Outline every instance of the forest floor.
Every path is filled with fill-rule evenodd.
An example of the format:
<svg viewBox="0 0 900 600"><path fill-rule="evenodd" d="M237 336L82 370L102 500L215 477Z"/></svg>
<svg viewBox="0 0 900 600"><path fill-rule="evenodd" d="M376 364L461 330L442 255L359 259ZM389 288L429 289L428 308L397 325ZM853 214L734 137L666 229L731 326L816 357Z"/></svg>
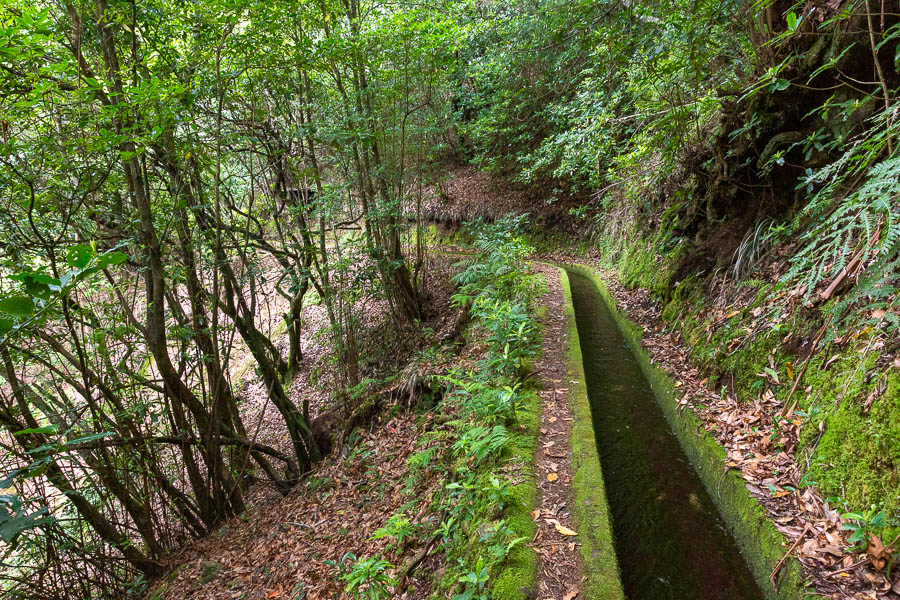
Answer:
<svg viewBox="0 0 900 600"><path fill-rule="evenodd" d="M401 492L408 475L406 461L427 423L407 411L391 418L377 416L359 435L352 449L342 445L285 497L263 481L249 488L247 512L242 517L231 519L208 537L193 542L169 557L170 574L154 586L149 598L171 600L204 599L320 599L344 597L337 567L327 561L340 565L349 553L359 556L384 553L388 540L373 540L370 535L406 501ZM335 369L330 359L327 316L321 304L304 306L302 339L303 361L290 388L291 399L299 406L309 401L311 418L335 409L333 396ZM270 405L262 383L253 375L252 359L239 347L234 353L233 379L239 382L242 413L249 430L260 441L289 452L290 439L278 412ZM355 307L367 328L358 343L367 357L365 376L378 376L394 370L414 353L415 340L387 340L379 334L388 319L385 303L364 300ZM453 312L449 305L451 260L436 255L429 258L427 288L433 310L427 324L439 333L453 327ZM412 581L402 598L418 598L415 589L427 589L427 578ZM273 295L267 327L275 327L282 307ZM380 389L373 393L395 394L397 389ZM286 353L286 338L277 344Z"/></svg>
<svg viewBox="0 0 900 600"><path fill-rule="evenodd" d="M372 533L409 501L403 490L409 474L406 462L432 417L403 412L392 418L378 418L362 435L354 451L327 461L285 498L263 486L255 486L250 511L241 519L232 520L206 539L198 541L170 559L174 571L163 586L167 600L238 598L249 599L344 598L336 568L348 553L358 556L391 555L385 540L372 539ZM799 464L785 452L766 452L766 439L774 431L763 415L776 413L779 407L762 404L741 404L707 390L707 379L692 363L678 337L663 327L660 307L643 290L629 290L618 284L613 273L603 271L610 290L626 313L645 330L645 344L657 362L677 380L685 407L691 406L729 453L729 468L740 470L752 495L766 508L774 524L785 536L785 552L797 555L818 592L829 597L867 600L898 597L898 581L867 568L868 556L851 553L839 516L810 487L791 492L799 477ZM569 440L572 418L567 396L564 317L558 271L551 267L537 265L547 280L548 293L542 300L543 352L534 374L543 404L535 464L540 498L533 516L539 528L529 544L540 558L537 597L543 600L572 600L580 595L578 537L561 534L559 527L575 532L569 507L572 496ZM441 556L431 554L398 597L409 600L426 598L431 588L430 575L441 568ZM322 364L299 373L294 394L314 393L316 412L325 408L327 393L309 383L309 370L322 368ZM427 365L432 372L478 359L477 344L447 358L448 363ZM263 427L271 442L284 442L274 422ZM248 405L265 425L270 412L252 402ZM441 482L433 479L417 495L433 496ZM778 435L797 437L800 424L780 428ZM315 333L310 327L309 355L314 356ZM559 262L574 261L574 256L554 255Z"/></svg>
<svg viewBox="0 0 900 600"><path fill-rule="evenodd" d="M166 585L166 599L235 598L345 598L335 567L349 551L358 556L388 553L385 540L372 540L371 533L407 502L402 489L409 473L406 464L418 438L433 425L429 416L401 413L390 419L376 419L353 450L324 463L286 498L257 485L253 505L244 519L234 519L208 538L196 542L171 559L174 573ZM812 585L824 597L860 600L900 598L900 575L870 568L880 557L853 551L838 508L829 506L812 487L798 486L803 470L792 453L777 449L795 447L803 423L798 418L776 425L772 417L783 408L773 398L741 403L733 394L718 394L709 389L709 376L694 365L680 336L662 321L662 308L645 290L624 288L613 272L603 269L599 257L557 252L534 257L559 263L580 262L598 268L621 309L644 329L644 342L654 361L675 379L684 409L692 409L728 452L727 468L739 470L750 491L785 538L784 553L799 558ZM571 471L569 440L572 417L568 404L563 310L557 270L537 265L547 280L549 293L543 298L543 354L534 374L543 404L535 463L540 497L533 515L539 529L529 544L538 554L540 562L537 598L544 600L571 600L579 596L578 536L561 535L559 527L575 531L570 515ZM296 399L311 397L315 415L328 405L326 341L314 331L324 326L324 316L313 306L304 340L305 362L292 391ZM415 599L428 597L431 575L442 567L440 554L426 551L426 557L398 598ZM262 401L251 404L248 423L260 423L269 443L288 441ZM473 198L489 193L496 183L461 173L450 190ZM478 345L464 347L461 354L445 356L448 363L427 365L432 372L478 360ZM453 311L447 305L437 311L444 319L431 326L439 333L453 320ZM417 494L423 498L433 494L440 482L430 480ZM727 307L710 304L709 313L726 315ZM459 248L447 246L448 254Z"/></svg>
<svg viewBox="0 0 900 600"><path fill-rule="evenodd" d="M799 559L809 583L823 597L860 600L900 599L900 570L888 568L894 542L878 540L862 552L849 539L848 521L842 518L844 508L838 504L830 505L814 487L801 485L804 468L795 452L804 423L802 415L788 414L785 419L774 419L785 407L768 393L753 401L740 401L736 395L713 390L711 373L698 369L677 329L662 319L663 308L645 289L625 287L595 251L578 252L571 242L566 250L537 253L533 258L561 264L582 263L597 269L620 308L644 330L644 344L657 364L676 381L683 409L693 410L708 430L728 452L727 469L738 470L752 496L763 506L775 527L784 535L784 554ZM536 223L566 223L562 205L533 201L530 193L515 186L504 186L501 177L458 168L443 187L442 212L451 231L455 223L479 216L492 218L497 209L491 206L494 196L500 208L526 204ZM710 322L710 335L744 304L749 305L753 298L734 290L717 288L711 292L703 311ZM780 261L773 261L764 276L777 278ZM544 234L552 240L558 228L543 227ZM754 328L766 328L765 316L755 319ZM895 366L900 369L900 358L895 358ZM582 239L576 233L569 240ZM495 190L506 190L499 197Z"/></svg>
<svg viewBox="0 0 900 600"><path fill-rule="evenodd" d="M543 407L541 418L536 463L538 485L540 496L538 508L533 514L538 524L538 530L532 545L539 555L540 563L537 599L572 600L578 596L582 569L578 552L578 537L563 535L559 526L577 534L569 508L570 503L573 499L570 437L573 417L569 401L566 347L566 322L558 269L538 263L535 268L545 276L548 290L542 301L546 311L542 318L543 326L542 354L535 371L538 380Z"/></svg>
<svg viewBox="0 0 900 600"><path fill-rule="evenodd" d="M206 539L199 540L170 558L171 574L156 586L151 598L174 600L225 599L304 599L347 598L337 574L345 556L390 556L398 565L402 555L416 554L421 549L411 546L393 555L385 539L372 539L373 532L410 501L406 487L409 476L407 461L424 432L434 427L433 415L402 412L393 417L377 417L352 450L326 460L286 497L257 484L247 515L231 520ZM535 465L540 496L538 507L532 514L538 526L535 537L528 542L540 559L537 595L541 600L574 600L579 594L578 537L563 532L575 532L568 504L572 496L569 436L573 416L568 404L565 324L558 270L543 264L536 267L547 279L548 292L542 299L543 350L533 376L543 403ZM441 569L443 559L439 553L429 554L396 598L412 600L429 596L433 574ZM464 346L460 354L444 354L444 361L425 366L431 372L445 371L455 365L475 364L483 349L477 343ZM247 403L271 442L285 442L276 422L270 423L264 401ZM315 394L314 414L327 406L326 394L309 383L308 370L299 372L294 394ZM436 478L416 490L416 497L431 497L444 482ZM311 360L317 353L315 329L309 326L304 348ZM428 502L415 518L422 519ZM309 308L311 318L318 313L315 307ZM254 384L248 384L246 391L252 394Z"/></svg>

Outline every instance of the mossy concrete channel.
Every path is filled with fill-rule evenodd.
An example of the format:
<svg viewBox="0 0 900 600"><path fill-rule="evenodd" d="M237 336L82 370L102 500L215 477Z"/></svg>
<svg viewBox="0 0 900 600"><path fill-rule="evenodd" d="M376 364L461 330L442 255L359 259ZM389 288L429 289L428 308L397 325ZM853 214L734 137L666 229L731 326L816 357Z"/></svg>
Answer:
<svg viewBox="0 0 900 600"><path fill-rule="evenodd" d="M624 600L625 596L621 581L612 528L611 516L606 494L602 468L597 450L584 369L584 365L569 281L566 271L561 269L560 273L566 324L569 399L574 419L570 435L572 455L573 486L572 513L579 533L580 551L583 567L582 597L588 600Z"/></svg>
<svg viewBox="0 0 900 600"><path fill-rule="evenodd" d="M567 265L561 279L569 322L569 362L573 385L571 396L576 421L572 434L576 523L587 533L581 547L585 573L584 598L627 598L631 600L804 599L804 581L798 561L789 560L781 570L775 587L768 575L787 549L781 535L767 518L762 507L751 497L738 473L724 470L725 452L690 410L678 411L674 380L653 364L641 343L643 331L622 313L595 270L579 265ZM611 573L617 572L621 580L614 582Z"/></svg>

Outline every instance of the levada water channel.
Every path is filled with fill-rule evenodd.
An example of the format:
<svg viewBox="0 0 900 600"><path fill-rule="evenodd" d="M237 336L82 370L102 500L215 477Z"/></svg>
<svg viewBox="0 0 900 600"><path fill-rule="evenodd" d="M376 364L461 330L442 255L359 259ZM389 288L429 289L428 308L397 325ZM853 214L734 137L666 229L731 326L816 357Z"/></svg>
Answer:
<svg viewBox="0 0 900 600"><path fill-rule="evenodd" d="M635 356L629 348L610 311L593 282L578 272L568 271L596 439L611 516L616 549L625 593L630 600L759 600L763 596L715 507L673 433Z"/></svg>

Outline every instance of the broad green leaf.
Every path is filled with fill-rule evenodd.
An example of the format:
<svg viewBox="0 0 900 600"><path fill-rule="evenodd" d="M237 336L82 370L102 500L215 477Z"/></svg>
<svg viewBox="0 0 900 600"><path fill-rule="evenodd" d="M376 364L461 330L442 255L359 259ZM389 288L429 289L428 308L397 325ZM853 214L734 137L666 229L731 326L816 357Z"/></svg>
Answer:
<svg viewBox="0 0 900 600"><path fill-rule="evenodd" d="M32 298L28 296L12 296L6 298L0 299L0 312L6 313L10 315L21 316L31 316L34 312L34 306Z"/></svg>
<svg viewBox="0 0 900 600"><path fill-rule="evenodd" d="M22 471L21 469L16 469L5 475L0 478L0 489L6 489L10 487Z"/></svg>
<svg viewBox="0 0 900 600"><path fill-rule="evenodd" d="M109 251L99 256L98 261L98 265L101 269L113 265L117 265L127 261L129 257L126 253L119 251Z"/></svg>
<svg viewBox="0 0 900 600"><path fill-rule="evenodd" d="M26 454L36 455L40 455L46 452L50 452L51 451L55 452L59 450L60 446L59 444L45 444L38 447L26 451Z"/></svg>
<svg viewBox="0 0 900 600"><path fill-rule="evenodd" d="M22 429L14 433L14 435L39 434L53 434L57 433L58 429L56 425L42 426L44 427Z"/></svg>
<svg viewBox="0 0 900 600"><path fill-rule="evenodd" d="M70 248L67 253L67 263L71 266L80 269L82 269L88 265L91 259L96 253L90 244L80 244Z"/></svg>
<svg viewBox="0 0 900 600"><path fill-rule="evenodd" d="M25 515L20 513L14 515L7 512L4 508L0 507L0 536L6 543L11 544L17 539L20 534L29 529L35 528L41 525L48 524L55 522L55 517L51 516L46 516L49 510L45 507L33 513Z"/></svg>
<svg viewBox="0 0 900 600"><path fill-rule="evenodd" d="M101 433L92 434L66 441L65 444L70 445L74 445L108 437L115 435L115 432L103 432Z"/></svg>
<svg viewBox="0 0 900 600"><path fill-rule="evenodd" d="M48 285L59 285L61 281L43 272L37 272L25 271L27 272L18 273L10 276L10 279L26 283L32 282L37 284Z"/></svg>
<svg viewBox="0 0 900 600"><path fill-rule="evenodd" d="M797 16L794 12L790 12L786 15L787 27L792 31L796 31L798 20Z"/></svg>

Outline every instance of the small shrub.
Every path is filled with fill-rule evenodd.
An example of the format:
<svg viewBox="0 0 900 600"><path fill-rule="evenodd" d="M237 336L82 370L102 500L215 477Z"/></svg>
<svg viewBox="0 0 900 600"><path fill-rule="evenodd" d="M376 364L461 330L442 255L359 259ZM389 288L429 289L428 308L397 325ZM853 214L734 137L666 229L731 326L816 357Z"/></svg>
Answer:
<svg viewBox="0 0 900 600"><path fill-rule="evenodd" d="M395 566L377 556L373 557L359 558L349 552L342 559L340 565L340 579L346 582L345 592L355 599L376 600L381 600L391 597L390 588L395 585L394 579L387 574ZM353 561L350 566L346 567L347 561Z"/></svg>
<svg viewBox="0 0 900 600"><path fill-rule="evenodd" d="M392 538L393 542L393 549L399 549L402 547L404 540L414 536L415 532L415 528L404 512L399 512L390 517L384 527L378 529L373 532L372 537L374 539Z"/></svg>

